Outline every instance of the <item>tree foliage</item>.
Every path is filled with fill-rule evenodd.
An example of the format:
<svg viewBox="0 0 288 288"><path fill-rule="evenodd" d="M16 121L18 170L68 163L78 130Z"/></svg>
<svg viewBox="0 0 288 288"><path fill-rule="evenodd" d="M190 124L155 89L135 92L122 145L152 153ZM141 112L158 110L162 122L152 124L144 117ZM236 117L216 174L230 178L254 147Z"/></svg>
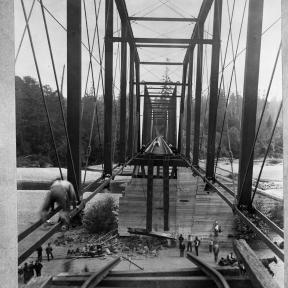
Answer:
<svg viewBox="0 0 288 288"><path fill-rule="evenodd" d="M105 233L117 228L117 222L116 211L117 207L116 207L114 199L110 196L108 197L107 197L102 200L98 201L90 207L84 215L83 220L83 224L86 229L91 233L100 233L104 232Z"/></svg>
<svg viewBox="0 0 288 288"><path fill-rule="evenodd" d="M22 78L18 77L15 78L16 90L16 120L17 154L19 162L25 162L29 157L42 159L42 162L47 162L53 165L57 165L55 152L53 147L46 114L40 89L39 84L36 80L28 76ZM99 96L96 101L92 91L82 98L81 123L81 153L82 165L85 165L87 160L89 165L94 164L98 164L103 162L104 130L104 108L103 97ZM231 152L235 158L239 158L240 142L242 95L231 94L226 110L226 95L221 91L219 96L216 139L216 150L220 139L224 115L226 113L226 120L221 141L221 150L220 157L229 157L229 151L228 139L230 139ZM61 166L66 167L67 144L57 92L47 85L44 88L44 95L48 109L57 149L60 158ZM279 102L272 100L267 105L254 153L255 157L262 157L265 152L275 120ZM207 142L209 99L203 95L201 109L201 136L201 157L205 158L207 148ZM117 162L117 157L119 149L119 99L113 101L112 140L112 146L114 162ZM282 157L283 150L282 129L281 116L275 132L269 154L270 157ZM171 81L169 77L168 70L166 70L163 80L162 94L168 94L174 88L169 84ZM155 137L157 134L165 135L165 123L160 119L155 122ZM257 118L258 124L261 112L264 102L261 97L258 101ZM184 105L183 130L183 136L186 137L186 115L186 105ZM193 124L194 106L192 101L191 143L193 143ZM66 118L66 99L61 95L61 101L63 105L65 113L64 117ZM185 148L185 141L182 141L183 148ZM161 98L161 102L165 101L165 98ZM93 123L93 115L95 115Z"/></svg>

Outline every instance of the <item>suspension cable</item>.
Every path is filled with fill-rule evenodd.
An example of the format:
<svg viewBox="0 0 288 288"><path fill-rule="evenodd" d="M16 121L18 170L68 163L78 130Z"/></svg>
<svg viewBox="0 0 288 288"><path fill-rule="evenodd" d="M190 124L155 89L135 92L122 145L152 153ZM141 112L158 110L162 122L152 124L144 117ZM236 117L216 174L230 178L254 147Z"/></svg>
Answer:
<svg viewBox="0 0 288 288"><path fill-rule="evenodd" d="M239 194L241 195L243 190L245 179L247 178L249 167L253 158L254 151L256 144L257 139L259 134L260 128L263 118L264 114L271 88L275 73L279 57L281 49L281 41L277 52L276 58L274 62L272 73L270 77L270 79L267 92L265 97L264 106L263 106L259 122L255 136L253 142L248 160L245 171L244 178L243 177L244 180L241 186L240 192Z"/></svg>
<svg viewBox="0 0 288 288"><path fill-rule="evenodd" d="M251 201L252 204L258 187L263 170L265 164L270 148L277 125L282 108L283 99L280 104L276 118L274 124L269 141L265 154L261 167L256 183L254 189Z"/></svg>
<svg viewBox="0 0 288 288"><path fill-rule="evenodd" d="M61 167L59 156L57 150L56 144L52 128L52 126L48 109L45 97L41 78L38 63L36 56L36 55L33 42L29 24L23 0L21 0L21 3L24 16L28 33L30 43L34 61L35 66L38 78L40 88L44 106L46 114L50 132L54 150L58 165L62 181L64 179Z"/></svg>
<svg viewBox="0 0 288 288"><path fill-rule="evenodd" d="M49 33L46 18L42 0L40 0L41 9L42 13L43 19L49 50L54 77L57 91L58 99L60 107L62 120L63 122L66 139L68 147L68 152L72 167L72 170L74 178L77 191L79 194L80 183L78 183L78 179L77 179L75 167L74 162L68 131L66 122L64 114L64 110L63 105L61 100L60 91L57 74L55 64Z"/></svg>

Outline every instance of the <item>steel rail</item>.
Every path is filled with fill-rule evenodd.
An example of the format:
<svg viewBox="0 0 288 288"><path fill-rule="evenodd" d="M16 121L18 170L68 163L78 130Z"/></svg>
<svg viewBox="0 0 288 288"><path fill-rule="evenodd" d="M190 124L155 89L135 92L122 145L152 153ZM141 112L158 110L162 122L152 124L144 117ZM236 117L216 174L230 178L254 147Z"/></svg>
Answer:
<svg viewBox="0 0 288 288"><path fill-rule="evenodd" d="M224 195L220 192L218 188L209 180L204 176L202 175L198 169L194 167L190 164L191 169L199 176L211 187L212 187L217 194L230 206L234 213L238 215L242 221L252 229L260 239L283 261L284 261L284 255L283 251L281 251L279 247L272 242L265 233L264 233L245 215ZM282 237L284 237L280 235L284 235L284 234L283 230L278 227L269 219L259 211L257 209L256 213L272 230ZM228 194L230 189L223 184L221 186ZM185 159L188 164L190 162Z"/></svg>
<svg viewBox="0 0 288 288"><path fill-rule="evenodd" d="M46 220L39 219L38 221L33 224L25 230L18 235L18 242L19 242L25 238L40 226L45 223ZM49 219L51 218L61 210L60 206L59 208L58 206L54 211L49 213L48 218Z"/></svg>
<svg viewBox="0 0 288 288"><path fill-rule="evenodd" d="M97 189L90 194L87 198L82 200L79 206L74 209L70 212L69 217L71 219L81 212L85 207L85 204L89 201L97 194L103 190L107 185L109 185L110 181L114 179L114 177L123 171L124 167L128 165L134 159L132 158L131 158L120 169L102 183L101 184ZM54 234L59 230L63 224L61 221L54 226L35 243L18 257L18 265L19 265L24 261L40 246L44 243Z"/></svg>
<svg viewBox="0 0 288 288"><path fill-rule="evenodd" d="M227 282L223 275L222 275L215 269L208 265L197 257L188 252L186 256L188 260L192 262L197 266L209 277L213 280L218 288L230 288L230 286Z"/></svg>
<svg viewBox="0 0 288 288"><path fill-rule="evenodd" d="M92 288L97 286L109 273L121 260L120 257L117 257L117 258L113 260L106 265L101 269L95 273L90 276L82 285L81 288Z"/></svg>

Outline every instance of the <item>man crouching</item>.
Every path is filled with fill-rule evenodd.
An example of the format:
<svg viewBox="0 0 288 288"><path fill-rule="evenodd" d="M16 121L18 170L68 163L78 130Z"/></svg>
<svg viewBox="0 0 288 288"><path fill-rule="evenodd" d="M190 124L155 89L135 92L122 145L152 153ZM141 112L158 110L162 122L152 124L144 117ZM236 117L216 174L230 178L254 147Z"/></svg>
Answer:
<svg viewBox="0 0 288 288"><path fill-rule="evenodd" d="M51 184L50 190L47 194L40 212L41 217L43 221L47 220L47 217L50 211L54 211L54 205L55 201L62 209L59 213L61 219L63 219L68 226L70 224L70 220L69 215L71 203L73 206L73 208L76 208L76 196L75 191L72 184L69 181L58 178Z"/></svg>

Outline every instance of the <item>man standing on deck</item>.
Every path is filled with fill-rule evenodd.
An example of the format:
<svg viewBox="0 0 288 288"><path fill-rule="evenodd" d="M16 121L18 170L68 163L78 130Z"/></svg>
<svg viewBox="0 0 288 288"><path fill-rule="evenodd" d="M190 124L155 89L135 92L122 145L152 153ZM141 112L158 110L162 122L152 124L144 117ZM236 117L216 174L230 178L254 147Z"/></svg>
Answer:
<svg viewBox="0 0 288 288"><path fill-rule="evenodd" d="M76 207L76 196L75 191L72 184L68 181L66 180L62 180L58 177L52 184L50 188L50 190L47 194L45 199L40 214L41 212L41 218L45 221L50 210L50 208L52 212L54 209L54 204L55 202L61 207L63 211L60 212L60 218L64 219L67 224L71 223L70 222L69 216L70 208L71 203L75 209Z"/></svg>

